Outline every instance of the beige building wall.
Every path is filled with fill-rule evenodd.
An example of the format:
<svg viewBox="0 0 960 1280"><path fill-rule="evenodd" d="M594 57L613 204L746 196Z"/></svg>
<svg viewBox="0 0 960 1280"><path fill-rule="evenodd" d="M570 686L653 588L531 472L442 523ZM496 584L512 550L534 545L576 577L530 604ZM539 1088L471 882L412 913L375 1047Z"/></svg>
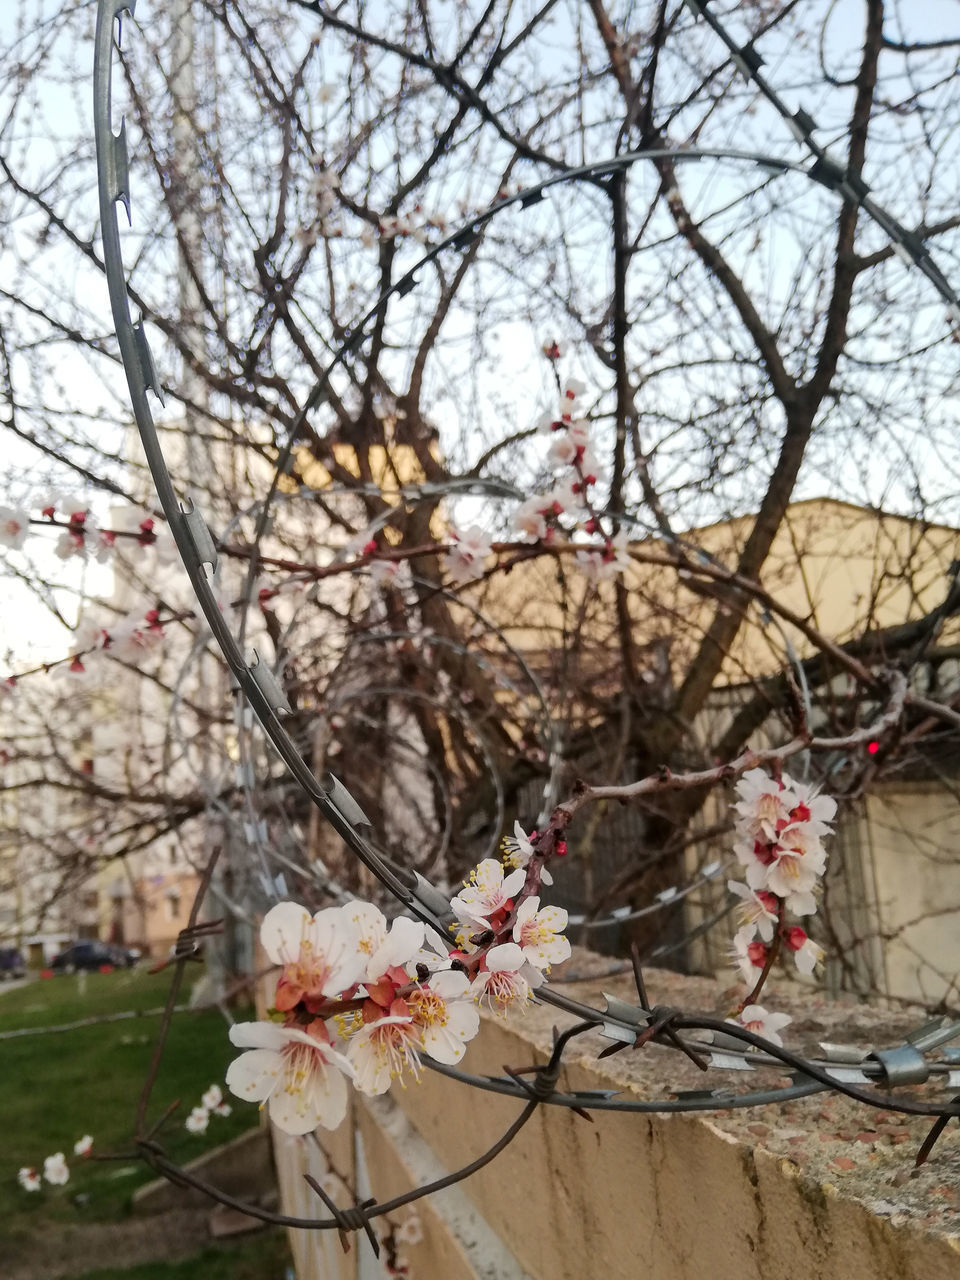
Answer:
<svg viewBox="0 0 960 1280"><path fill-rule="evenodd" d="M933 1006L941 1002L956 1007L960 985L960 806L952 788L932 782L881 788L867 796L864 830L873 877L878 933L881 939L887 994Z"/></svg>

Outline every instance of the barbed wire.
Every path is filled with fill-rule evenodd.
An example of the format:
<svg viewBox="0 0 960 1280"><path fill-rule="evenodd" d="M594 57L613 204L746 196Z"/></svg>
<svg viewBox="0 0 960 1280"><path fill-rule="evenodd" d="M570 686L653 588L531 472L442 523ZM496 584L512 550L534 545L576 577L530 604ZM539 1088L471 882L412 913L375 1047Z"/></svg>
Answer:
<svg viewBox="0 0 960 1280"><path fill-rule="evenodd" d="M803 1058L738 1025L668 1007L649 1006L639 959L635 958L636 1005L607 995L604 1008L593 1008L547 986L536 997L578 1020L559 1034L546 1064L491 1079L429 1061L430 1068L473 1088L509 1095L524 1103L522 1111L490 1150L458 1171L381 1204L368 1200L338 1209L318 1184L310 1183L332 1216L313 1219L291 1217L236 1199L171 1161L156 1138L169 1114L148 1126L146 1113L186 965L202 935L216 926L199 924L199 911L214 873L217 851L209 860L173 960L173 977L155 1049L137 1108L136 1141L140 1156L159 1172L262 1221L341 1232L366 1231L376 1248L370 1221L471 1175L501 1152L542 1104L562 1105L587 1118L591 1109L636 1112L700 1111L760 1105L832 1090L865 1105L937 1119L921 1158L950 1117L960 1116L960 1100L934 1102L860 1088L860 1084L895 1089L945 1077L947 1088L960 1083L955 1057L949 1051L932 1061L924 1057L960 1034L960 1022L944 1017L919 1029L895 1047L864 1051L826 1047L823 1059ZM131 206L125 125L114 135L110 124L114 29L135 0L98 0L94 103L104 261L114 321L135 417L160 502L206 622L239 689L239 728L247 733L245 704L251 708L273 748L325 821L402 909L439 931L446 924L449 900L420 873L393 863L375 845L367 817L347 787L332 773L315 774L282 719L291 708L276 674L261 658L244 653L245 621L236 636L220 610L206 570L216 573L219 548L194 502L179 500L154 425L147 392L164 397L147 339L144 318L130 318L116 205ZM503 210L535 206L554 186L582 182L602 186L641 161L697 162L708 159L758 165L771 172L796 174L863 210L888 236L896 251L924 274L950 308L951 322L957 323L958 299L918 234L907 230L873 199L860 176L846 173L812 137L816 125L805 111L790 113L759 73L760 59L752 46L738 47L703 0L685 0L727 46L737 67L771 102L814 158L810 168L775 155L732 149L651 147L562 171L496 202L432 247L385 291L349 330L294 418L267 494L258 511L243 597L250 605L273 503L308 414L321 402L335 370L355 356L392 299L411 292L422 269L446 252L465 252ZM611 1041L611 1052L654 1043L680 1052L702 1069L789 1069L794 1082L778 1089L688 1091L660 1099L619 1098L610 1091L559 1091L564 1049L577 1037L594 1029ZM700 775L658 775L624 787L586 788L550 816L552 835L564 830L578 808L593 799L688 786L735 776L760 758L859 741L875 724L844 738L818 741L808 733L785 748L747 755ZM251 846L262 861L267 840L254 801L254 774L249 746L240 768ZM891 697L877 724L900 718L907 696L906 681L890 679ZM719 868L672 892L639 912L661 908L718 874ZM276 884L264 870L265 885Z"/></svg>

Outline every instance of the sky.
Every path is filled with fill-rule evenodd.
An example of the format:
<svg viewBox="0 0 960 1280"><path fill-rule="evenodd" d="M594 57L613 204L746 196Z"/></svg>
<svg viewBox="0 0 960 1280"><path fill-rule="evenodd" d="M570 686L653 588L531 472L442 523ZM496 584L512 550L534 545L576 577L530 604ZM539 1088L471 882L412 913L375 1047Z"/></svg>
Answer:
<svg viewBox="0 0 960 1280"><path fill-rule="evenodd" d="M4 606L0 613L0 654L11 650L14 667L30 658L48 659L63 653L66 636L41 603L14 581L3 578ZM501 383L498 399L514 406L517 417L533 416L536 391L528 395L529 371L537 361L539 335L532 334L526 325L501 325L498 337ZM906 5L897 0L888 9L907 35L920 39L931 39L960 30L960 3L956 0L924 0L923 4ZM109 595L112 584L109 570L100 565L82 565L75 561L63 564L52 555L50 540L34 539L30 551L42 576L65 583L68 588ZM862 19L862 0L840 0L834 5L823 52L826 64L838 75L847 68L831 64L831 53L848 46ZM75 105L69 94L51 86L43 103L45 120L73 121ZM80 361L70 380L79 402L96 403L102 392ZM0 42L6 42L16 27L21 6L8 3L0 4ZM62 8L62 0L31 0L21 10L28 15L54 16ZM27 446L7 445L8 461L13 460L12 470L29 465L32 455ZM71 590L57 594L64 611L73 616L75 609L71 602ZM140 23L149 20L150 0L141 0ZM108 316L105 287L99 304ZM92 1L85 6L92 16L95 6ZM96 307L98 299L89 299L88 305ZM784 155L791 151L785 139Z"/></svg>

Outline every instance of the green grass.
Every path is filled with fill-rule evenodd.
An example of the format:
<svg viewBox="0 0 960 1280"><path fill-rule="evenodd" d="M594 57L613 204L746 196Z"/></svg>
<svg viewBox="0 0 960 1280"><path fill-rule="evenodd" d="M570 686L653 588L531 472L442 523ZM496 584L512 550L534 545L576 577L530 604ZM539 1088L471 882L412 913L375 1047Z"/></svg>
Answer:
<svg viewBox="0 0 960 1280"><path fill-rule="evenodd" d="M54 1222L113 1219L126 1214L133 1189L156 1176L137 1159L104 1162L73 1157L73 1144L83 1133L93 1134L95 1153L131 1152L137 1099L148 1067L160 1021L159 1016L145 1014L134 1019L0 1041L0 1123L0 1222L6 1232L31 1234ZM182 1122L211 1082L223 1083L226 1067L237 1051L228 1043L226 1023L217 1011L175 1013L149 1112L155 1120L175 1098L183 1103L158 1136L170 1156L182 1164L259 1123L257 1109L230 1097L233 1113L227 1118L212 1116L206 1135L187 1134ZM38 980L0 995L0 1031L23 1027L52 1026L124 1010L146 1011L162 1004L170 984L170 971L155 976L136 970ZM42 1167L45 1156L63 1150L71 1170L70 1182L62 1189L46 1185L37 1193L23 1192L16 1179L20 1166ZM185 982L179 1000L185 1004L190 990Z"/></svg>
<svg viewBox="0 0 960 1280"><path fill-rule="evenodd" d="M228 1246L210 1247L193 1258L177 1262L146 1264L125 1270L108 1269L85 1273L76 1280L284 1280L290 1257L284 1232L278 1228L239 1240Z"/></svg>
<svg viewBox="0 0 960 1280"><path fill-rule="evenodd" d="M170 984L171 970L151 975L141 968L126 970L117 970L107 974L91 973L34 980L14 989L0 988L0 1030L58 1025L89 1017L126 1011L143 1011L164 1005ZM182 995L179 1003L185 1003L187 996Z"/></svg>

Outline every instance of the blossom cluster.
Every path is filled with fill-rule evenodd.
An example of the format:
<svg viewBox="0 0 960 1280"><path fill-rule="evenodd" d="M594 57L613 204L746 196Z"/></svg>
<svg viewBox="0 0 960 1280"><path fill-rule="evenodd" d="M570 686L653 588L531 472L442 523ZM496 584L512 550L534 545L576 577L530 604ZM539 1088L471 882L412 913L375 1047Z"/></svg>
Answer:
<svg viewBox="0 0 960 1280"><path fill-rule="evenodd" d="M792 954L799 973L810 975L824 954L802 926L788 922L788 916L806 918L815 914L820 883L827 865L823 838L831 833L831 824L836 812L836 801L818 793L816 786L797 781L784 772L774 779L758 767L745 773L737 785L734 853L745 871L745 882L728 881L728 888L742 900L738 908L739 927L734 939L733 958L745 981L754 989L769 963L774 944ZM779 1043L778 1031L790 1020L784 1015L768 1015L761 1007L752 1005L742 1011L739 1021Z"/></svg>
<svg viewBox="0 0 960 1280"><path fill-rule="evenodd" d="M17 551L22 548L33 525L40 528L48 525L61 530L54 549L59 558L65 560L75 557L86 558L91 552L101 564L108 560L115 549L119 537L142 547L153 547L163 559L172 559L176 550L168 534L157 532L155 518L136 508L121 509L113 514L114 529L98 528L92 523L90 502L85 498L53 491L38 497L23 507L0 506L0 545Z"/></svg>
<svg viewBox="0 0 960 1280"><path fill-rule="evenodd" d="M526 875L525 863L505 875L503 865L495 859L486 859L474 870L466 887L452 899L451 906L460 926L457 936L458 946L466 956L475 945L473 938L488 935L498 938L509 917L513 918L510 940L497 942L480 956L471 990L479 1003L500 1014L513 1005L523 1007L529 999L531 992L544 982L543 974L552 964L561 963L570 956L570 943L562 934L567 922L567 911L551 906L541 908L539 896L527 896L514 911L513 899L525 885ZM533 851L521 828L522 841L513 839L518 851L512 856L522 857L521 844Z"/></svg>
<svg viewBox="0 0 960 1280"><path fill-rule="evenodd" d="M208 1127L211 1116L228 1117L231 1113L232 1109L229 1103L225 1102L220 1087L217 1083L212 1083L202 1095L200 1104L192 1108L184 1126L188 1132L197 1135L205 1133Z"/></svg>
<svg viewBox="0 0 960 1280"><path fill-rule="evenodd" d="M63 1186L69 1181L70 1171L63 1152L57 1152L44 1159L42 1175L34 1168L30 1166L20 1167L17 1176L18 1182L22 1189L28 1192L37 1192L41 1190L42 1182L45 1181L52 1186ZM92 1135L84 1135L74 1145L74 1154L84 1158L89 1155L93 1145Z"/></svg>
<svg viewBox="0 0 960 1280"><path fill-rule="evenodd" d="M551 466L566 471L546 493L532 495L514 513L513 526L521 534L538 540L551 541L559 517L572 515L577 522L583 521L586 532L592 532L588 495L591 487L597 483L600 467L591 445L589 425L583 415L581 399L586 389L583 383L570 378L561 385L556 412L544 414L538 422L539 431L552 437L546 460Z"/></svg>
<svg viewBox="0 0 960 1280"><path fill-rule="evenodd" d="M247 1050L229 1066L225 1082L236 1096L268 1105L271 1120L286 1133L305 1134L320 1125L334 1129L346 1114L347 1080L369 1095L382 1093L408 1069L417 1076L422 1052L450 1065L459 1061L480 1022L465 972L440 967L446 954L442 943L427 950L424 924L400 916L391 925L373 904L356 901L314 914L292 902L280 902L267 913L261 925L261 942L269 959L281 968L274 1005L282 1022L239 1023L229 1029L232 1043Z"/></svg>
<svg viewBox="0 0 960 1280"><path fill-rule="evenodd" d="M406 1280L413 1280L413 1272L405 1256L401 1251L404 1247L413 1246L421 1242L424 1237L422 1223L416 1212L412 1211L401 1223L395 1226L388 1224L388 1229L380 1235L381 1244L386 1252L382 1260L386 1274L390 1277L402 1277Z"/></svg>
<svg viewBox="0 0 960 1280"><path fill-rule="evenodd" d="M559 530L566 537L579 532L595 540L577 547L574 558L578 568L592 583L612 579L629 568L629 536L625 530L608 535L590 497L602 472L582 400L586 387L574 378L560 382L558 403L554 411L542 415L537 424L539 432L551 438L545 461L559 474L546 492L533 494L519 505L512 517L513 528L521 536L548 544L553 543ZM447 580L457 587L481 577L492 548L490 538L475 525L462 530L452 525L449 531L452 544L442 560ZM553 340L543 345L544 355L553 362L559 360L563 347Z"/></svg>
<svg viewBox="0 0 960 1280"><path fill-rule="evenodd" d="M225 1083L236 1096L268 1106L271 1120L285 1132L304 1135L317 1127L336 1128L346 1112L348 1082L367 1095L379 1095L407 1074L419 1080L422 1054L448 1066L458 1064L479 1028L479 1004L501 1013L512 1006L524 1006L550 966L568 958L571 945L561 935L568 919L565 910L540 906L539 896L526 892L527 873L522 866L507 872L499 861L483 860L450 904L457 921L455 950L424 923L400 916L390 924L375 905L357 900L313 914L294 902L281 902L269 910L261 924L260 939L268 958L280 968L272 1021L235 1024L229 1031L231 1042L246 1051L229 1066Z"/></svg>
<svg viewBox="0 0 960 1280"><path fill-rule="evenodd" d="M133 611L125 617L107 626L91 621L81 623L75 632L71 660L67 668L70 675L79 676L86 674L90 663L100 653L107 652L119 661L134 664L161 645L164 637L164 629L157 609Z"/></svg>

